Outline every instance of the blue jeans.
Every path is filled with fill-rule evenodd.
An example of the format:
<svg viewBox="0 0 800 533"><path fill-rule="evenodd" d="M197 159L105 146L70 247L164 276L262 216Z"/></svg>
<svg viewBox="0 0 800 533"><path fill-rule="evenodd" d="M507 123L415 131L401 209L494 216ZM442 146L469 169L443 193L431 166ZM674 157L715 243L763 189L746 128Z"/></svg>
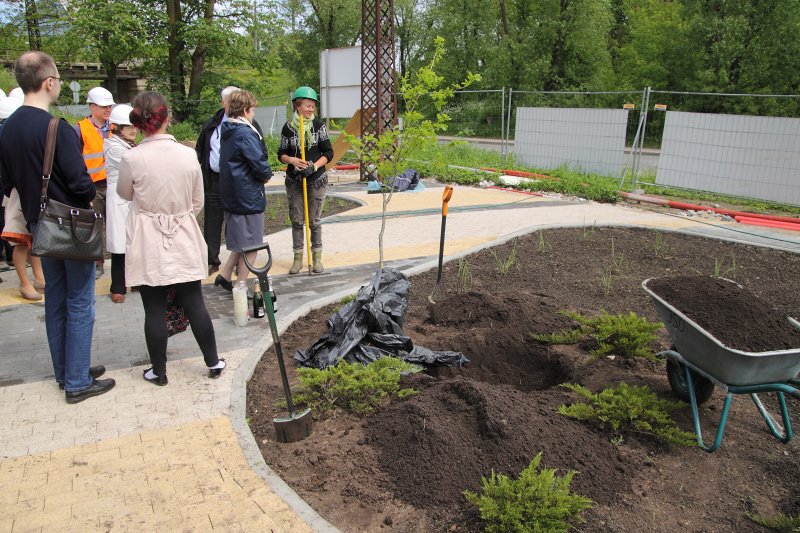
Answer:
<svg viewBox="0 0 800 533"><path fill-rule="evenodd" d="M56 381L63 384L66 392L77 392L89 388L94 382L89 375L94 319L95 321L95 261L58 260L42 257L41 262L45 280L45 321L47 334Z"/></svg>

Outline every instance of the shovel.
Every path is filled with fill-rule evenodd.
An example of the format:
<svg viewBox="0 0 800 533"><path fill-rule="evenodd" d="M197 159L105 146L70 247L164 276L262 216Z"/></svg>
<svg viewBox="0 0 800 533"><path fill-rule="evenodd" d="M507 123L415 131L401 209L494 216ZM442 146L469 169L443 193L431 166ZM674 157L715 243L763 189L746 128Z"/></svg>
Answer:
<svg viewBox="0 0 800 533"><path fill-rule="evenodd" d="M309 408L299 413L295 411L288 379L284 363L280 341L275 318L274 304L268 295L265 299L267 315L280 370L284 392L290 416L283 418L277 418L273 419L276 432L276 440L281 443L288 443L303 440L312 433L312 416ZM242 252L247 268L257 276L262 287L268 287L267 275L272 263L271 251L268 242L243 248ZM256 267L247 260L247 254L251 252L257 252L266 248L268 258L266 264L262 267Z"/></svg>
<svg viewBox="0 0 800 533"><path fill-rule="evenodd" d="M305 238L307 249L307 260L308 276L329 274L329 272L314 273L312 269L312 257L310 231L309 214L309 208L307 182L306 176L303 176L302 183L304 206ZM306 162L305 143L304 116L301 113L299 116L299 141L301 153L301 159Z"/></svg>
<svg viewBox="0 0 800 533"><path fill-rule="evenodd" d="M443 191L442 200L442 216L440 241L437 278L436 283L432 292L428 298L428 304L429 314L431 322L436 323L436 314L435 309L436 303L434 298L438 289L441 280L443 259L444 245L445 236L446 220L448 205L453 193L453 186L447 185Z"/></svg>

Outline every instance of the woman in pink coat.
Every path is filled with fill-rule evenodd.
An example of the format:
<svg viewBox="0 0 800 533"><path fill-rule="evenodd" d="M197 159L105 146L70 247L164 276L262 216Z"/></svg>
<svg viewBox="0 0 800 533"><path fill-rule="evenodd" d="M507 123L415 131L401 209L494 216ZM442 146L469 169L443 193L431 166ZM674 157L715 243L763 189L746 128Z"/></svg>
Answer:
<svg viewBox="0 0 800 533"><path fill-rule="evenodd" d="M139 94L133 101L129 119L145 136L140 145L126 152L120 162L117 192L121 198L132 201L130 214L127 221L127 242L125 260L126 285L139 287L145 313L145 336L152 367L144 371L144 379L157 385L167 385L166 354L168 334L165 318L167 303L167 290L171 285L176 288L178 299L188 318L195 338L203 354L211 378L218 378L225 366L225 360L218 358L214 329L202 297L201 284L207 273L207 247L195 216L203 207L203 184L200 166L193 150L177 142L173 136L165 133L169 123L169 109L163 95L150 91Z"/></svg>

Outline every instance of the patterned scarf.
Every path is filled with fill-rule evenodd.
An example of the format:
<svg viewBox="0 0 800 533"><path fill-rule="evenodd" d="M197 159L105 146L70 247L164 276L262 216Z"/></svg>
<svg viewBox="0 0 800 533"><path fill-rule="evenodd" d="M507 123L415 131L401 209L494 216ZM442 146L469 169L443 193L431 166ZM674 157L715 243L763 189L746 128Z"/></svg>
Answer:
<svg viewBox="0 0 800 533"><path fill-rule="evenodd" d="M310 119L305 119L305 116L303 125L305 141L306 148L310 148L312 141L312 128L314 116ZM291 128L299 134L300 130L300 115L296 111L293 113L292 120L290 123Z"/></svg>

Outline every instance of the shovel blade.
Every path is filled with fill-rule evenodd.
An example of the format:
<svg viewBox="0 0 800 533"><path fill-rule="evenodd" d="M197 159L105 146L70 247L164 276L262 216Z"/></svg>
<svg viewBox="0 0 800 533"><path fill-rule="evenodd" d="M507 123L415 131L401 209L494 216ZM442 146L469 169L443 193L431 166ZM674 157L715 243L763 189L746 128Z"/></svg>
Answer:
<svg viewBox="0 0 800 533"><path fill-rule="evenodd" d="M309 408L303 411L298 413L292 413L291 417L283 418L275 418L273 421L276 433L276 440L281 443L288 443L300 441L311 435L312 429L312 416Z"/></svg>

